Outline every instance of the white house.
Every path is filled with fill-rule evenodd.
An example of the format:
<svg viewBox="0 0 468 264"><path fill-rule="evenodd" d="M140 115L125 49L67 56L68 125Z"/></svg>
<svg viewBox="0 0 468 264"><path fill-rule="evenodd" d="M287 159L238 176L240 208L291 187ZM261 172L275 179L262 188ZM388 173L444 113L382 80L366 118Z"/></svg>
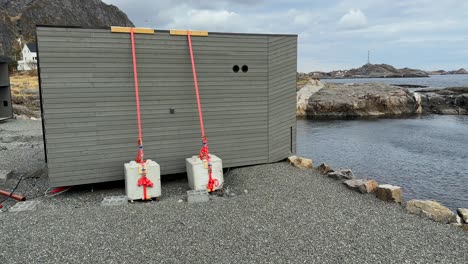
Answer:
<svg viewBox="0 0 468 264"><path fill-rule="evenodd" d="M24 71L33 70L37 69L37 52L36 43L26 43L23 48L22 51L22 60L18 61L18 64L17 69L20 71Z"/></svg>

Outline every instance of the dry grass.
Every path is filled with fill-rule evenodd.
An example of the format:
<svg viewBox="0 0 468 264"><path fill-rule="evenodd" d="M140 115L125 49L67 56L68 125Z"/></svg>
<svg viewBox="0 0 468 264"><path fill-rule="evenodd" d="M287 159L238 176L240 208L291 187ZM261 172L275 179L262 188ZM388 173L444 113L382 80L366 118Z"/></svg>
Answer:
<svg viewBox="0 0 468 264"><path fill-rule="evenodd" d="M21 72L13 73L10 77L11 88L12 98L13 103L20 106L20 108L26 108L32 111L38 111L40 108L39 91L38 86L39 88L38 81L37 72L33 71L29 72ZM19 107L14 107L15 112L19 112L15 110Z"/></svg>
<svg viewBox="0 0 468 264"><path fill-rule="evenodd" d="M32 71L33 72L18 72L11 74L10 79L11 87L12 91L15 91L20 92L24 89L36 90L37 92L39 87L38 82L38 77L36 72Z"/></svg>
<svg viewBox="0 0 468 264"><path fill-rule="evenodd" d="M296 82L296 89L298 90L306 85L310 80L310 78L306 76L302 77L299 77L298 75Z"/></svg>

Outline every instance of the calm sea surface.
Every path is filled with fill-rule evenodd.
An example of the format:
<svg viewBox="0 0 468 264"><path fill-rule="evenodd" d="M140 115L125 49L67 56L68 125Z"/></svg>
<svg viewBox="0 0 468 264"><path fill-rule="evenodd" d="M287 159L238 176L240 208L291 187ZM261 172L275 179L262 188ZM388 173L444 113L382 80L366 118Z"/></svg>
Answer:
<svg viewBox="0 0 468 264"><path fill-rule="evenodd" d="M434 199L453 209L460 207L468 208L468 116L451 116L429 115L420 117L400 119L334 120L325 121L307 120L298 120L297 149L298 155L312 158L317 165L323 162L328 163L335 167L351 168L356 176L360 178L374 178L380 183L394 184L403 187L405 200L416 198L421 199Z"/></svg>
<svg viewBox="0 0 468 264"><path fill-rule="evenodd" d="M424 78L374 78L352 79L323 79L322 82L345 83L361 83L378 82L392 84L400 84L421 85L436 88L454 87L461 86L468 86L468 74L461 74L459 75L435 75L430 77Z"/></svg>
<svg viewBox="0 0 468 264"><path fill-rule="evenodd" d="M434 199L453 209L460 207L468 207L468 116L450 116L428 115L414 118L388 119L330 120L298 120L298 154L312 158L315 164L323 162L329 163L336 167L347 167L352 169L358 177L366 177L375 179L380 182L403 186L405 199ZM388 78L366 79L332 79L322 80L326 82L350 83L379 82L394 84L402 84L421 85L437 88L460 86L468 86L468 75L442 75L425 78Z"/></svg>

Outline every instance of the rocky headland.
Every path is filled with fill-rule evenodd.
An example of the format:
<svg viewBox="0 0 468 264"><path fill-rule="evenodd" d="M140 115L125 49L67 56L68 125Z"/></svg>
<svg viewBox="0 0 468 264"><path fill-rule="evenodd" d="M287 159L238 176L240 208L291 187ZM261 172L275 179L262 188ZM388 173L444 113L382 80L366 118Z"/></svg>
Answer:
<svg viewBox="0 0 468 264"><path fill-rule="evenodd" d="M324 117L329 118L343 118L373 116L390 116L420 114L468 114L468 87L456 87L441 89L422 90L415 92L411 92L406 89L388 84L378 83L350 84L326 83L316 80L311 80L297 92L297 116L316 118Z"/></svg>
<svg viewBox="0 0 468 264"><path fill-rule="evenodd" d="M423 70L407 68L398 69L390 65L386 64L372 64L368 63L361 67L348 70L342 70L327 72L322 72L318 71L305 74L312 78L327 79L354 78L406 78L425 77L429 77L429 73Z"/></svg>
<svg viewBox="0 0 468 264"><path fill-rule="evenodd" d="M105 27L114 25L127 26L133 26L127 15L115 6L106 4L100 0L0 0L0 55L4 55L14 57L22 47L17 40L21 39L25 42L35 41L35 28L37 24L44 25L74 26L89 27Z"/></svg>
<svg viewBox="0 0 468 264"><path fill-rule="evenodd" d="M457 70L448 71L442 70L433 71L427 72L431 75L443 75L460 74L468 74L468 71L463 68L461 68Z"/></svg>

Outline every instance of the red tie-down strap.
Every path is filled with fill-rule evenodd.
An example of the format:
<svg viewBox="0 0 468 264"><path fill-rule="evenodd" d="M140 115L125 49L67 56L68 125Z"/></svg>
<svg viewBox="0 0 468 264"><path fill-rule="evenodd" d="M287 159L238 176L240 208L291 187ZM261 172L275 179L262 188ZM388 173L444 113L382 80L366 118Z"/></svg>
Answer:
<svg viewBox="0 0 468 264"><path fill-rule="evenodd" d="M147 187L153 187L154 185L152 181L145 176L143 176L139 178L138 183L137 183L139 187L142 186L143 186L143 200L147 200ZM144 174L142 173L142 175L146 175Z"/></svg>
<svg viewBox="0 0 468 264"><path fill-rule="evenodd" d="M215 187L219 187L219 182L217 179L213 179L212 174L212 165L210 159L209 151L208 146L208 141L206 137L202 111L199 90L197 76L195 63L193 51L190 31L187 31L187 35L192 71L195 89L196 98L199 118L200 123L200 127L202 135L202 147L200 151L200 156L201 161L206 160L208 169L208 173L209 179L208 178L207 188L209 192L214 191Z"/></svg>
<svg viewBox="0 0 468 264"><path fill-rule="evenodd" d="M142 129L141 112L139 92L138 73L137 69L136 52L134 34L134 28L130 28L131 46L132 54L132 58L134 78L135 93L136 105L137 116L138 134L138 150L135 161L141 165L141 176L137 182L138 186L143 186L143 190L144 200L147 200L147 187L153 187L154 185L146 176L146 166L144 158L144 153L142 139Z"/></svg>
<svg viewBox="0 0 468 264"><path fill-rule="evenodd" d="M205 161L206 159L207 165L209 179L208 180L207 187L208 191L212 192L215 188L219 186L219 182L217 179L213 179L212 174L212 169L211 158L209 154L208 144L208 140L204 135L202 138L202 148L201 148L199 156L200 160Z"/></svg>

